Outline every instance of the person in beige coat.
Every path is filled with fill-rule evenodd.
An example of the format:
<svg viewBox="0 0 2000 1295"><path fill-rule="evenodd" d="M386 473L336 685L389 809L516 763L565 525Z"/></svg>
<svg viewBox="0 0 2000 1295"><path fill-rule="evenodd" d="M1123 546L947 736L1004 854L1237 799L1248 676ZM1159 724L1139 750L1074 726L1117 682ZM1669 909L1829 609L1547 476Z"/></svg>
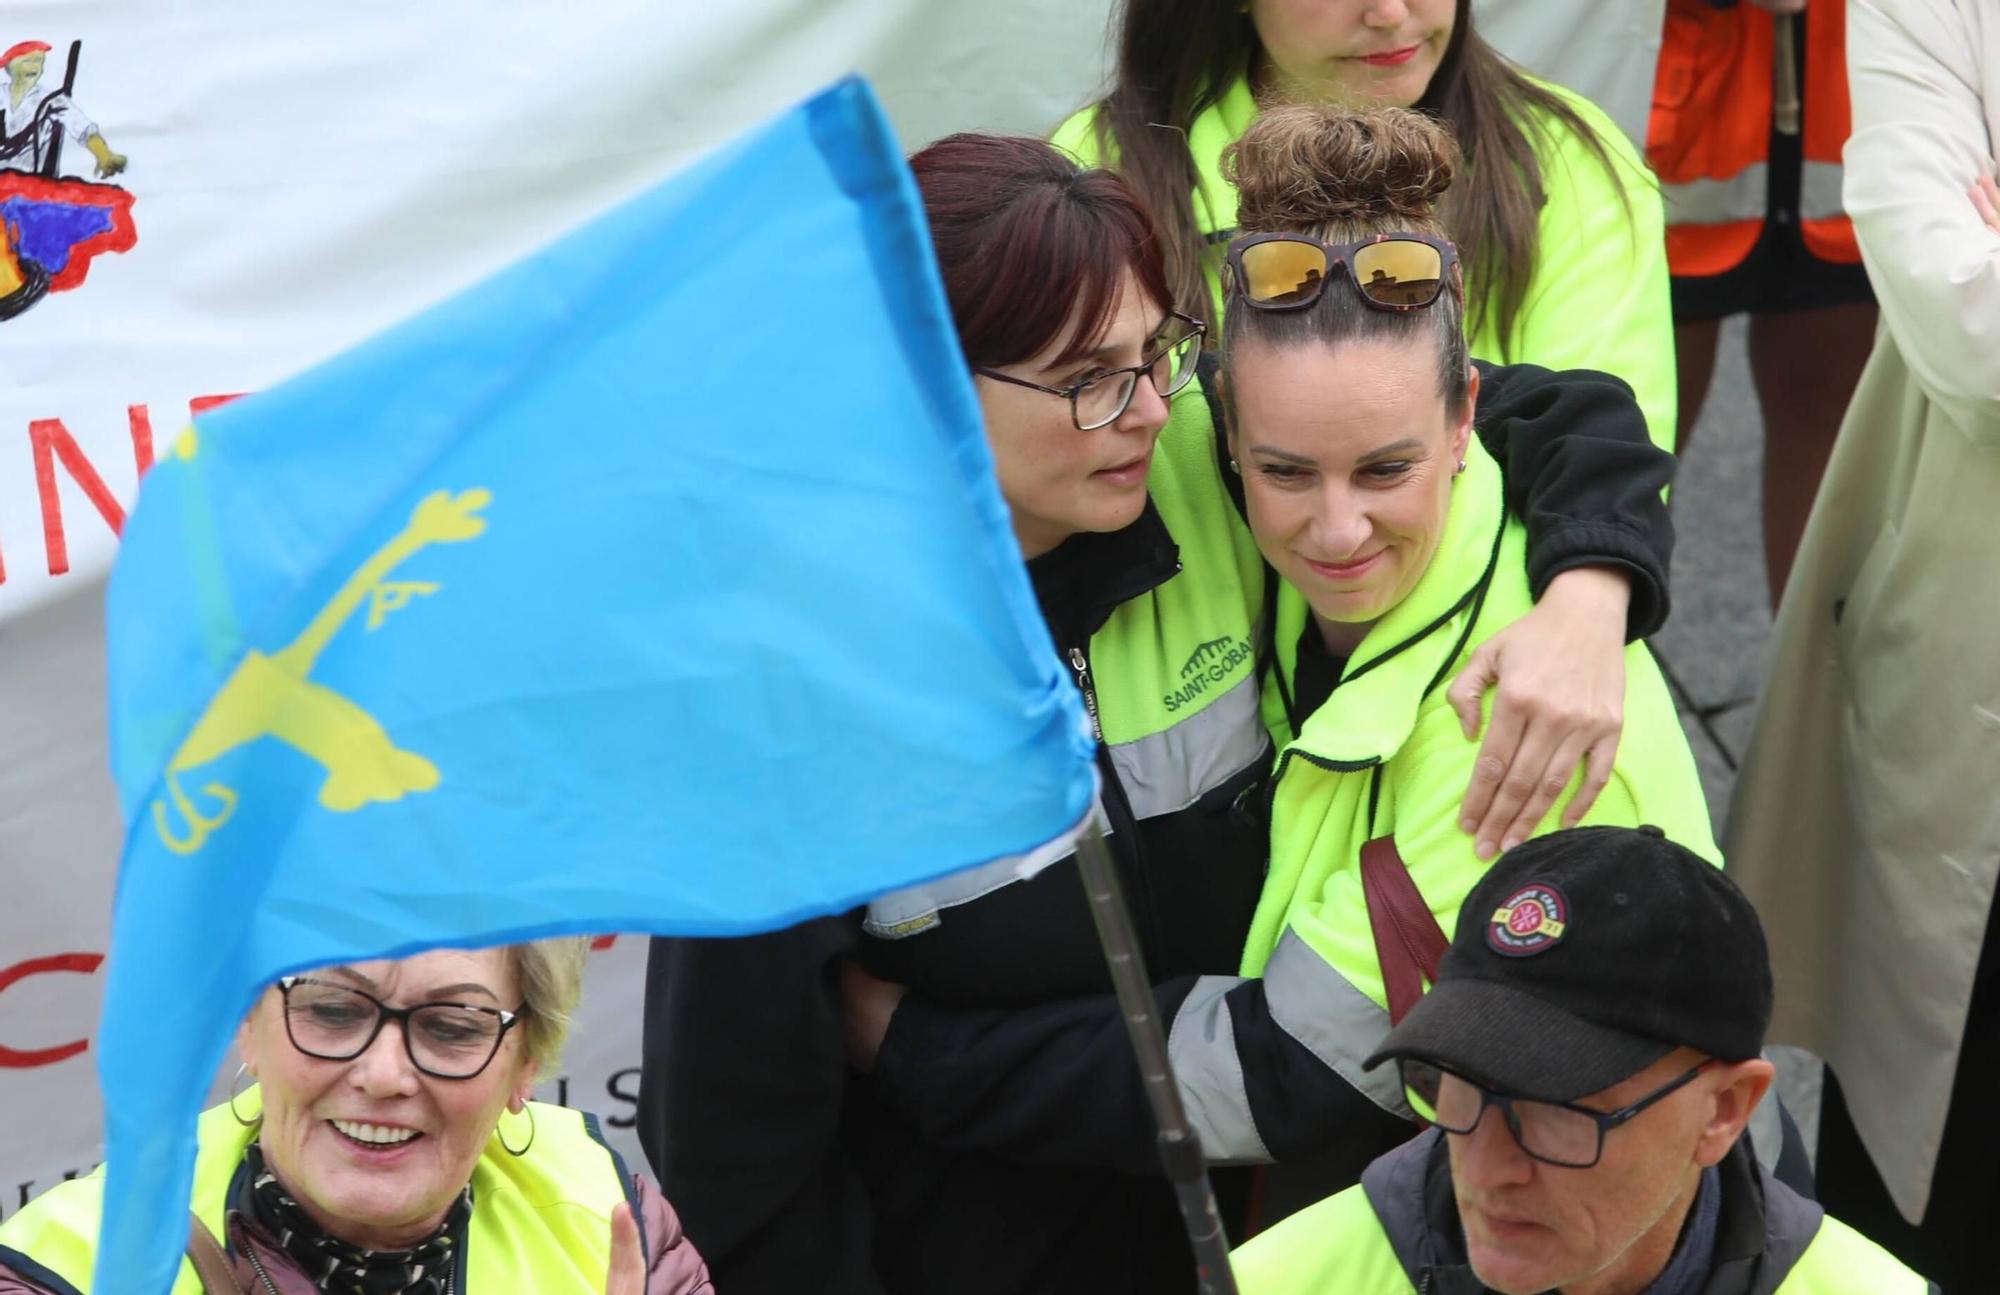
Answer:
<svg viewBox="0 0 2000 1295"><path fill-rule="evenodd" d="M1845 202L1881 305L1881 328L1842 429L1781 607L1762 715L1739 782L1724 844L1731 868L1766 916L1779 986L1774 1039L1809 1046L1831 1064L1819 1176L1823 1203L1949 1289L1992 1289L1989 1230L2000 1217L2000 1104L1988 1091L2000 1057L2000 925L1993 920L2000 869L2000 305L2000 222L1990 178L2000 125L2000 6L1989 0L1852 0L1847 35L1855 130L1845 152Z"/></svg>

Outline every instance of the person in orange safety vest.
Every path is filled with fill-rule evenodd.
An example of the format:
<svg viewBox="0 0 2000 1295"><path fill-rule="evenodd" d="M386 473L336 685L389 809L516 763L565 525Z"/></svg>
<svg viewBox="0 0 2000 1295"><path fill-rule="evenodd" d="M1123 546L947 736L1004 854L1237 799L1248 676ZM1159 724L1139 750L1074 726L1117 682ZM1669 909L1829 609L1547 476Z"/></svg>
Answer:
<svg viewBox="0 0 2000 1295"><path fill-rule="evenodd" d="M1844 411L1872 341L1877 312L1849 222L1841 209L1841 151L1850 131L1843 3L1828 0L1668 0L1646 150L1665 193L1679 379L1678 449L1685 450L1712 376L1721 320L1748 312L1750 366L1765 424L1764 533L1770 600L1776 607Z"/></svg>

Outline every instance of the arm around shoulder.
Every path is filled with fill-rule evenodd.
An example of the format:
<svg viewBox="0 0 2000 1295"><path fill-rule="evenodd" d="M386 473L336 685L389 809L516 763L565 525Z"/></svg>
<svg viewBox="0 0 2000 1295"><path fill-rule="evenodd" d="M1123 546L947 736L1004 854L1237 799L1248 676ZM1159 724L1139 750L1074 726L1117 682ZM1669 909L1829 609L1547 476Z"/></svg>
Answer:
<svg viewBox="0 0 2000 1295"><path fill-rule="evenodd" d="M1606 784L1577 826L1658 826L1672 839L1708 859L1719 862L1697 765L1663 677L1646 644L1636 642L1625 647L1626 678L1622 733ZM1451 915L1487 865L1475 857L1472 840L1456 826L1453 797L1470 777L1479 744L1465 738L1447 704L1431 701L1414 735L1392 764L1396 839L1405 859L1420 886L1436 911L1440 897L1452 894ZM1561 812L1585 775L1580 766L1529 835L1539 836L1562 828ZM1449 934L1452 923L1441 915L1439 920Z"/></svg>
<svg viewBox="0 0 2000 1295"><path fill-rule="evenodd" d="M1580 566L1600 566L1621 570L1631 583L1626 638L1636 639L1653 633L1664 623L1669 607L1668 578L1675 532L1662 495L1674 472L1674 456L1653 444L1629 384L1609 374L1587 370L1554 372L1533 363L1501 366L1483 365L1475 419L1482 443L1502 466L1508 510L1526 526L1529 587L1538 599L1557 575Z"/></svg>

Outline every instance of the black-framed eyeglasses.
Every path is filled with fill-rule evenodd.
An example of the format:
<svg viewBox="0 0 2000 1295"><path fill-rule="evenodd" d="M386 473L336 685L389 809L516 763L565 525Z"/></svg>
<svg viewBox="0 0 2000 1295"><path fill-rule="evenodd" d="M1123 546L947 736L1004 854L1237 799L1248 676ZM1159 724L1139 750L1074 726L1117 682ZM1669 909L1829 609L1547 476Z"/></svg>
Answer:
<svg viewBox="0 0 2000 1295"><path fill-rule="evenodd" d="M991 379L1066 398L1070 401L1074 426L1083 431L1095 430L1116 421L1129 407L1139 376L1144 373L1163 400L1182 390L1194 375L1206 323L1177 311L1169 311L1169 326L1180 325L1152 356L1137 365L1101 372L1065 388L1054 388L1022 379L983 365L972 364L973 371Z"/></svg>
<svg viewBox="0 0 2000 1295"><path fill-rule="evenodd" d="M438 1079L459 1080L474 1078L489 1065L508 1032L521 1018L520 1012L455 1002L429 1002L397 1009L358 989L300 975L279 979L288 1038L299 1052L319 1059L344 1062L362 1055L372 1044L387 1020L399 1023L406 1052L415 1068Z"/></svg>
<svg viewBox="0 0 2000 1295"><path fill-rule="evenodd" d="M1489 1106L1497 1107L1517 1145L1531 1158L1559 1167L1590 1168L1601 1159L1604 1136L1694 1080L1713 1060L1706 1060L1642 1098L1615 1111L1604 1112L1566 1103L1553 1103L1491 1091L1470 1080L1422 1061L1399 1060L1402 1080L1414 1106L1430 1111L1430 1121L1450 1134L1469 1134L1476 1128Z"/></svg>
<svg viewBox="0 0 2000 1295"><path fill-rule="evenodd" d="M1303 309L1318 301L1337 266L1368 306L1385 311L1409 311L1428 307L1440 298L1459 259L1451 241L1427 234L1400 232L1379 234L1350 243L1328 244L1306 235L1291 233L1259 233L1236 238L1229 246L1224 267L1231 293L1257 308L1277 311Z"/></svg>

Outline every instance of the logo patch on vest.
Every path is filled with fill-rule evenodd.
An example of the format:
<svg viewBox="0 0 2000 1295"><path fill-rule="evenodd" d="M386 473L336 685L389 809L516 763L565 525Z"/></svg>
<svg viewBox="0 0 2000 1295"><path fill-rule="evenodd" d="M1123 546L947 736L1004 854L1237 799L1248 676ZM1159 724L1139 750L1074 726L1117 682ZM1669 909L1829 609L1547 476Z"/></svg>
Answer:
<svg viewBox="0 0 2000 1295"><path fill-rule="evenodd" d="M1560 890L1550 883L1532 883L1517 890L1492 916L1487 934L1487 944L1496 952L1506 956L1528 956L1545 951L1559 942L1566 932L1568 917L1567 900Z"/></svg>
<svg viewBox="0 0 2000 1295"><path fill-rule="evenodd" d="M1202 697L1212 688L1229 680L1253 659L1252 647L1229 634L1203 642L1195 649L1180 669L1181 686L1162 696L1162 702L1166 711L1173 713Z"/></svg>

